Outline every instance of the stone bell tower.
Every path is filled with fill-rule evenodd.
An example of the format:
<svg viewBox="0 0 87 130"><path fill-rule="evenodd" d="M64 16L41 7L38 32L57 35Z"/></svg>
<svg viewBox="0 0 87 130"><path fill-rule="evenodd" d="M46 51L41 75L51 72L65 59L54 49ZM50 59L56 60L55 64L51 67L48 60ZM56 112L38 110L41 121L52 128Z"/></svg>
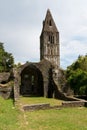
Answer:
<svg viewBox="0 0 87 130"><path fill-rule="evenodd" d="M43 26L40 38L40 60L45 59L49 61L53 64L59 67L60 65L60 59L59 44L59 33L56 26L50 11L48 8L45 19L43 22Z"/></svg>

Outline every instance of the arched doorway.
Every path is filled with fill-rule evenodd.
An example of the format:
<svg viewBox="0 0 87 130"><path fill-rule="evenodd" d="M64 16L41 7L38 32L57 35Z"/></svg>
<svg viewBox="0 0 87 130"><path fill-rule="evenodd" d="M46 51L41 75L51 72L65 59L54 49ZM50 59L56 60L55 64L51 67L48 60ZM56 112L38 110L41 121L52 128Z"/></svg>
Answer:
<svg viewBox="0 0 87 130"><path fill-rule="evenodd" d="M21 73L21 83L20 90L20 94L26 96L43 96L43 79L42 75L40 71L36 66L33 65L29 65L23 69Z"/></svg>

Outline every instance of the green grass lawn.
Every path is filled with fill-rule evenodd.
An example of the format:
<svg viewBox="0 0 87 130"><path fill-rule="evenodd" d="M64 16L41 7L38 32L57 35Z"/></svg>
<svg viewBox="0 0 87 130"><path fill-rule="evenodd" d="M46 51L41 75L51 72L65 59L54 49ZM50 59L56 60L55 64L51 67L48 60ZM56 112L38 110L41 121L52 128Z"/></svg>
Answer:
<svg viewBox="0 0 87 130"><path fill-rule="evenodd" d="M0 130L17 130L18 126L18 116L19 114L18 109L17 111L13 105L13 101L11 99L7 100L4 100L4 99L0 97Z"/></svg>
<svg viewBox="0 0 87 130"><path fill-rule="evenodd" d="M23 112L18 110L14 108L12 100L5 100L1 98L0 99L0 130L87 130L87 108L83 107L75 108L63 108L59 110L44 110L29 112ZM26 100L26 99L23 99L25 104ZM37 99L40 100L41 102L41 99ZM33 105L32 101L31 102ZM31 100L33 100L32 98ZM27 99L28 101L28 98Z"/></svg>
<svg viewBox="0 0 87 130"><path fill-rule="evenodd" d="M20 97L19 103L22 103L23 105L30 104L37 104L44 103L48 103L52 106L57 105L61 105L63 101L61 100L59 100L51 98L37 97Z"/></svg>

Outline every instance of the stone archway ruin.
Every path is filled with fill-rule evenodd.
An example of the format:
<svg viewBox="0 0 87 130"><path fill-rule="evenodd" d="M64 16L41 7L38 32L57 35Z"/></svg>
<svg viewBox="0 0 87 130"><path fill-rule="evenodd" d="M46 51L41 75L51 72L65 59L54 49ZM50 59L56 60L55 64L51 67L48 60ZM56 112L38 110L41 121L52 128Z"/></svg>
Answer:
<svg viewBox="0 0 87 130"><path fill-rule="evenodd" d="M51 67L51 66L50 62L46 60L42 60L41 62L37 63L27 63L21 66L19 67L21 68L14 68L13 72L14 74L14 98L15 100L18 99L20 95L25 95L29 96L27 95L34 96L41 96L48 97L48 93L49 77L49 70Z"/></svg>
<svg viewBox="0 0 87 130"><path fill-rule="evenodd" d="M24 96L43 96L43 77L40 71L36 66L32 65L29 65L23 69L21 73L21 81L20 90L20 94Z"/></svg>

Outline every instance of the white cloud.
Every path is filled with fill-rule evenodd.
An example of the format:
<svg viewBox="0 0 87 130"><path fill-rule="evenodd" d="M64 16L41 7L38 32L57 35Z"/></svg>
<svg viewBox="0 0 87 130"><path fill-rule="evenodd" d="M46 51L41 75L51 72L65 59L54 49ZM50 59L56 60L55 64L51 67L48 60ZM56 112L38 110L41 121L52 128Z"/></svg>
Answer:
<svg viewBox="0 0 87 130"><path fill-rule="evenodd" d="M9 0L8 1L2 0L0 0L0 5L1 3L0 10L0 41L4 42L6 50L11 52L14 56L16 62L25 62L29 60L30 61L39 61L39 37L41 32L42 26L42 22L44 19L46 12L47 9L50 8L52 12L53 17L58 28L60 33L61 59L61 67L65 67L71 64L78 56L79 55L83 55L87 53L87 4L87 0L61 0L54 1L46 0L43 1L39 0L35 1L35 0L30 1L28 0L22 0L16 1L18 0L13 1Z"/></svg>
<svg viewBox="0 0 87 130"><path fill-rule="evenodd" d="M74 40L72 41L68 41L66 44L65 46L65 44L61 46L61 51L60 49L61 54L60 52L61 58L61 63L63 67L67 67L65 66L72 64L73 61L76 60L79 55L85 55L87 52L87 43L84 42L84 43L81 41ZM65 64L62 63L66 62L65 63Z"/></svg>
<svg viewBox="0 0 87 130"><path fill-rule="evenodd" d="M38 29L36 28L22 28L24 27L20 28L21 27L14 28L15 27L11 28L7 28L6 31L7 29L6 33L4 28L3 33L3 34L2 38L4 42L5 40L5 49L10 52L12 52L15 58L16 62L20 62L33 61L33 60L35 61L39 61L39 37L40 33ZM4 39L4 35L6 36ZM11 42L8 42L9 41Z"/></svg>

